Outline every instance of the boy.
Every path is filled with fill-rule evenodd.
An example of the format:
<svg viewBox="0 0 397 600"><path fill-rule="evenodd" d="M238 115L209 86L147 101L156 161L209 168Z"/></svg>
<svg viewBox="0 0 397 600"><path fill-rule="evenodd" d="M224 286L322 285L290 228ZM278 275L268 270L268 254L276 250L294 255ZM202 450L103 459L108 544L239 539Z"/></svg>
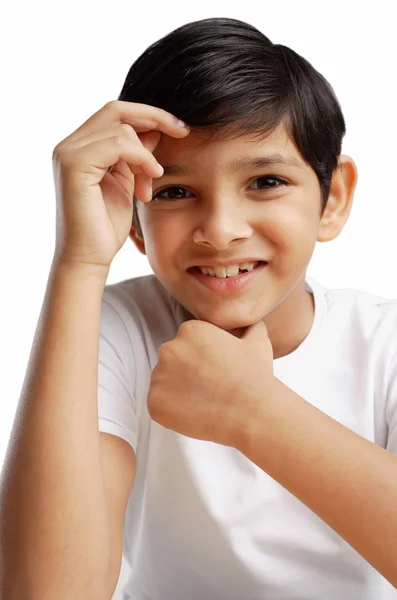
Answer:
<svg viewBox="0 0 397 600"><path fill-rule="evenodd" d="M305 274L316 243L336 238L349 217L358 174L353 159L340 153L346 124L330 85L308 62L288 48L274 44L252 26L230 19L208 19L179 28L152 46L131 67L118 102L109 103L54 149L54 170L57 198L57 243L35 349L21 399L2 484L2 598L111 599L119 577L122 549L132 569L124 598L156 600L248 599L381 599L397 597L397 456L396 303L363 292L327 290ZM110 263L129 235L148 260L155 274L106 286Z"/></svg>

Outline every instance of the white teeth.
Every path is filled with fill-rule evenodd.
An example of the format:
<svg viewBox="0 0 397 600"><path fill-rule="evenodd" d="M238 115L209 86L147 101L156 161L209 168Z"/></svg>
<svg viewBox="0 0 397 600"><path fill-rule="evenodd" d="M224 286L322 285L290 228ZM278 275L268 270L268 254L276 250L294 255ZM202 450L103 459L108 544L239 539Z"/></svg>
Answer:
<svg viewBox="0 0 397 600"><path fill-rule="evenodd" d="M231 265L226 267L222 266L218 266L213 269L209 267L198 267L200 271L204 274L214 276L221 278L232 277L238 275L239 270L245 270L252 271L258 264L258 262L254 262L252 263L242 263L238 265Z"/></svg>
<svg viewBox="0 0 397 600"><path fill-rule="evenodd" d="M220 266L216 266L213 271L214 271L215 276L219 278L224 278L238 275L239 269L238 265L232 265L227 267Z"/></svg>

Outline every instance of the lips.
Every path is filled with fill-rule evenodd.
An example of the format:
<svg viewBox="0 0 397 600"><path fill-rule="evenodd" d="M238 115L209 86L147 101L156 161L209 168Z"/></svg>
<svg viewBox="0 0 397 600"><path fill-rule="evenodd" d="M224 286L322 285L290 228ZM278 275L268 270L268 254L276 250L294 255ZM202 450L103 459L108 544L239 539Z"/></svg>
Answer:
<svg viewBox="0 0 397 600"><path fill-rule="evenodd" d="M200 286L204 286L212 292L215 292L221 294L237 294L242 293L247 289L249 285L253 285L255 280L257 280L264 271L268 263L264 261L260 261L260 264L251 271L244 271L233 277L218 277L210 275L206 275L201 272L199 268L195 267L191 267L188 271L189 276L194 280L196 280Z"/></svg>

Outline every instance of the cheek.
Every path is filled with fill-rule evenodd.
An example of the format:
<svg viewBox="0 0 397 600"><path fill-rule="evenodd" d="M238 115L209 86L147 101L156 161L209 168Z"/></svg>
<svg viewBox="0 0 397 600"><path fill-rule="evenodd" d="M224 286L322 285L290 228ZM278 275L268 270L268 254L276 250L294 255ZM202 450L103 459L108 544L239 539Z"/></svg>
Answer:
<svg viewBox="0 0 397 600"><path fill-rule="evenodd" d="M281 260L288 258L288 260L295 259L294 261L299 262L312 252L316 242L319 223L319 218L305 206L298 205L292 208L288 207L280 207L271 214L266 215L261 221L259 228L261 235L270 242L273 246L275 254Z"/></svg>
<svg viewBox="0 0 397 600"><path fill-rule="evenodd" d="M157 268L164 269L172 262L174 262L177 257L186 237L186 230L175 215L163 213L159 214L145 214L141 221L143 234L145 242L147 257L153 269Z"/></svg>

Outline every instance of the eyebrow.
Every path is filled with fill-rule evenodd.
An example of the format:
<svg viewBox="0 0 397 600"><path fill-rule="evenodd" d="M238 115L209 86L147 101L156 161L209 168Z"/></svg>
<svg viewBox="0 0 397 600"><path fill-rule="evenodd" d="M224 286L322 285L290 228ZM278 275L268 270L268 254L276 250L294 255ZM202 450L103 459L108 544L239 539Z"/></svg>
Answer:
<svg viewBox="0 0 397 600"><path fill-rule="evenodd" d="M272 155L257 157L241 157L230 162L226 167L229 172L255 170L266 167L279 165L302 169L305 165L300 161L293 157L286 157L277 153ZM182 164L178 165L162 165L164 170L164 175L189 175L194 173L197 170Z"/></svg>

